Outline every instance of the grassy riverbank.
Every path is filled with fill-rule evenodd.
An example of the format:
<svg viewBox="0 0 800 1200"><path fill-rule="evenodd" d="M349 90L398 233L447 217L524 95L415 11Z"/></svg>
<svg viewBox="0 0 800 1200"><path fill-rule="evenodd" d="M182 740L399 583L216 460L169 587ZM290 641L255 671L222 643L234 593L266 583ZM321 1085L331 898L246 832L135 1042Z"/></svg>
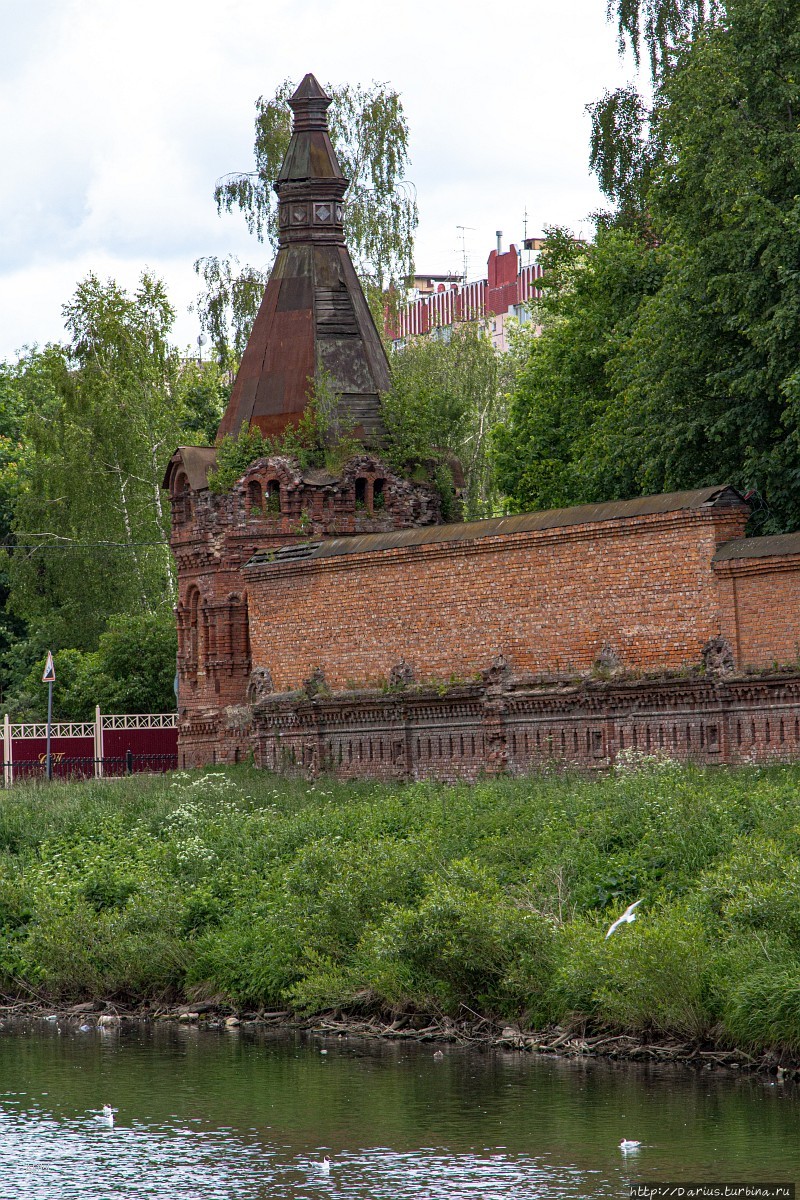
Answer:
<svg viewBox="0 0 800 1200"><path fill-rule="evenodd" d="M539 1027L581 1015L593 1026L650 1035L712 1038L719 1045L800 1050L800 767L702 771L664 765L624 770L602 779L547 777L457 787L287 782L246 768L82 784L16 788L0 795L0 984L3 993L60 1003L98 997L124 999L217 997L245 1007L399 1009L464 1017L478 1012ZM630 901L643 897L639 920L605 940L605 929Z"/></svg>

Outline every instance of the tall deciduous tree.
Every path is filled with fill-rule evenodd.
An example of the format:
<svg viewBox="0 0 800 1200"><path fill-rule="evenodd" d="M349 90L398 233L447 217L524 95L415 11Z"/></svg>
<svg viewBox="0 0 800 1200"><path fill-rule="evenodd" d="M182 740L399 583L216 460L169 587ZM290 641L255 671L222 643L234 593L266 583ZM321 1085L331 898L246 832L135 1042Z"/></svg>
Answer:
<svg viewBox="0 0 800 1200"><path fill-rule="evenodd" d="M658 84L643 155L648 171L636 179L637 192L609 193L620 207L599 228L597 239L570 267L568 289L544 280L551 320L539 342L531 347L530 366L514 393L511 420L500 440L502 482L520 505L575 502L727 482L762 496L753 527L771 533L800 526L800 373L796 348L800 343L800 124L800 10L773 0L728 0L725 12L698 28L689 42L676 48Z"/></svg>
<svg viewBox="0 0 800 1200"><path fill-rule="evenodd" d="M413 186L404 178L408 163L408 129L399 94L387 84L374 83L370 87L325 85L333 102L329 111L330 136L349 188L345 196L345 234L354 263L369 296L377 299L392 280L400 280L411 272L417 209ZM225 176L216 185L214 196L219 212L240 210L252 235L275 250L277 243L277 204L273 186L291 137L291 114L287 103L296 86L287 79L268 100L261 96L256 104L254 170ZM194 266L206 286L197 303L201 321L222 357L231 345L238 358L243 350L266 282L266 272L250 266L241 267L236 257L199 259Z"/></svg>
<svg viewBox="0 0 800 1200"><path fill-rule="evenodd" d="M71 344L27 353L16 368L16 391L24 399L23 444L14 471L13 551L10 558L11 608L37 631L46 628L50 645L83 648L94 646L111 613L151 611L170 602L173 593L172 562L168 544L169 510L160 486L165 463L179 438L183 409L180 359L167 340L174 315L161 283L146 273L132 296L111 281L103 283L90 274L64 309Z"/></svg>
<svg viewBox="0 0 800 1200"><path fill-rule="evenodd" d="M448 341L431 336L415 339L392 358L393 380L391 391L383 398L383 413L388 432L388 456L401 470L435 459L437 452L450 452L460 459L465 475L464 511L468 519L491 515L498 503L491 460L491 434L503 411L504 395L501 383L502 365L487 333L476 322L454 327Z"/></svg>
<svg viewBox="0 0 800 1200"><path fill-rule="evenodd" d="M652 166L659 153L659 141L651 120L651 107L632 83L606 93L599 100L588 106L592 121L590 164L604 192L616 206L618 222L635 223L646 229L648 224L646 194ZM686 46L709 23L719 18L724 9L723 0L607 0L607 16L616 22L620 54L630 50L638 68L644 51L649 62L650 80L657 108L663 86Z"/></svg>
<svg viewBox="0 0 800 1200"><path fill-rule="evenodd" d="M610 366L634 329L642 299L657 287L664 273L658 252L627 228L600 228L594 244L578 243L566 230L550 229L542 259L545 275L541 281L542 297L534 307L535 334L527 332L518 352L520 363L510 397L507 417L494 434L497 481L514 510L541 509L635 495L638 490L634 459L630 451L631 424L610 375Z"/></svg>
<svg viewBox="0 0 800 1200"><path fill-rule="evenodd" d="M666 265L663 283L643 307L625 356L615 366L615 384L640 421L639 458L643 466L642 484L657 487L703 476L727 477L745 489L758 489L768 506L763 528L768 531L800 526L800 275L800 9L776 0L729 0L723 17L705 26L679 55L661 90L653 122L659 150L647 199Z"/></svg>

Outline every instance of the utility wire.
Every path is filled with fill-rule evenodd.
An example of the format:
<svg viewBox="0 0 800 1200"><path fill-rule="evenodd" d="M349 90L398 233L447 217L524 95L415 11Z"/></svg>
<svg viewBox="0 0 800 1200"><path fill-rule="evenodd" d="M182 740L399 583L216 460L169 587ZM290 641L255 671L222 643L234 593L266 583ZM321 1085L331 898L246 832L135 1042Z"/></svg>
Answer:
<svg viewBox="0 0 800 1200"><path fill-rule="evenodd" d="M91 542L81 543L73 542L24 544L26 543L0 543L0 550L15 550L19 549L42 550L106 549L115 549L124 550L145 547L169 547L167 542L160 541L156 542L119 543L111 542Z"/></svg>

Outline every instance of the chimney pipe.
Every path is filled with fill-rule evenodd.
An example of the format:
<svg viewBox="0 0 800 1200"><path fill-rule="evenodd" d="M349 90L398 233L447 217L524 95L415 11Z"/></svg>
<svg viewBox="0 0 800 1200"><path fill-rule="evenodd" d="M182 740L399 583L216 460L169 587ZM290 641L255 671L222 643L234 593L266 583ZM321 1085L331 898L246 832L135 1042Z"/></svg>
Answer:
<svg viewBox="0 0 800 1200"><path fill-rule="evenodd" d="M497 252L499 256L502 252L502 241L503 231L497 229L496 233L497 245Z"/></svg>

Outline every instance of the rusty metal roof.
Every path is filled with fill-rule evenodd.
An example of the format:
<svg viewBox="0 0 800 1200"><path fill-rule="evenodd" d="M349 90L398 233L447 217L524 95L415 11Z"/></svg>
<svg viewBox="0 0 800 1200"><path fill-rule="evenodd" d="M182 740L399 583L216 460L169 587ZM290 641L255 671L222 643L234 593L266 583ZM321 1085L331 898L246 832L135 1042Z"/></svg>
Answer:
<svg viewBox="0 0 800 1200"><path fill-rule="evenodd" d="M320 367L327 372L339 401L338 424L368 444L379 444L384 432L378 396L390 387L388 360L345 244L343 226L343 199L347 186L328 135L327 109L331 101L312 74L306 76L289 102L294 112L293 134L274 187L278 196L279 250L218 433L218 439L255 425L267 436L280 436L289 424L297 423L307 405L312 382Z"/></svg>
<svg viewBox="0 0 800 1200"><path fill-rule="evenodd" d="M208 486L207 476L215 465L217 452L214 447L182 446L177 448L170 460L165 473L162 486L169 491L171 478L178 465L182 465L186 473L191 488L196 491L205 490Z"/></svg>
<svg viewBox="0 0 800 1200"><path fill-rule="evenodd" d="M302 479L304 483L310 486L330 486L338 484L340 481L339 477L332 474L323 468L307 468L302 473Z"/></svg>
<svg viewBox="0 0 800 1200"><path fill-rule="evenodd" d="M793 532L788 534L740 539L730 541L722 545L715 554L713 561L718 562L734 560L795 555L800 555L800 532Z"/></svg>
<svg viewBox="0 0 800 1200"><path fill-rule="evenodd" d="M258 551L248 563L250 568L288 560L315 559L348 554L359 554L446 542L472 541L480 538L627 519L634 517L708 508L747 507L738 492L728 485L689 491L642 497L625 501L607 502L462 523L338 538L317 542L291 545L291 555L283 556L283 550Z"/></svg>

